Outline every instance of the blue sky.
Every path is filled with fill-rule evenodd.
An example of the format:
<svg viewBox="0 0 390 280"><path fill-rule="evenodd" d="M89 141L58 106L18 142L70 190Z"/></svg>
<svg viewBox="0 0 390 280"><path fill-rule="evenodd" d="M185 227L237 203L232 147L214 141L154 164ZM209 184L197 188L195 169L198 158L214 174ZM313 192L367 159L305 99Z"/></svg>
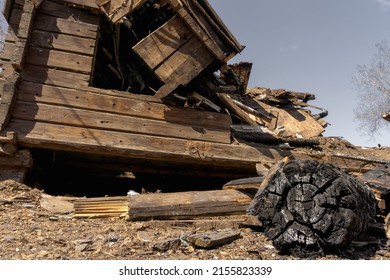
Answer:
<svg viewBox="0 0 390 280"><path fill-rule="evenodd" d="M356 69L357 65L370 64L376 51L375 44L385 39L390 43L390 0L224 0L208 0L241 44L246 46L245 50L230 62L248 61L254 63L249 86L257 86L273 88L283 88L289 90L314 93L317 97L311 104L326 108L329 112L329 116L325 119L331 124L326 128L325 136L338 136L346 139L355 145L368 146L375 146L379 143L383 146L390 146L390 127L383 131L372 140L367 136L363 136L359 128L359 123L355 120L353 111L356 107L357 101L357 91L352 82L352 78Z"/></svg>

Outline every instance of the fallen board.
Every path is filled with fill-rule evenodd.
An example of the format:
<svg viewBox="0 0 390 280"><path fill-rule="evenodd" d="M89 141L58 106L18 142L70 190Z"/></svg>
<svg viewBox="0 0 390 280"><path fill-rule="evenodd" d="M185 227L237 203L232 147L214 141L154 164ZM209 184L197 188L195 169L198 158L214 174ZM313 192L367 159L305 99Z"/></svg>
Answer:
<svg viewBox="0 0 390 280"><path fill-rule="evenodd" d="M205 233L195 234L189 236L185 238L186 240L187 241L198 247L205 248L212 248L226 243L231 242L241 237L240 231L238 230L226 229L224 230Z"/></svg>
<svg viewBox="0 0 390 280"><path fill-rule="evenodd" d="M196 219L202 217L218 216L241 215L245 214L247 208L253 197L236 190L219 190L215 191L200 191L169 193L155 193L130 196L111 197L80 199L74 201L74 218L117 218L127 216L130 221L147 220L189 219Z"/></svg>

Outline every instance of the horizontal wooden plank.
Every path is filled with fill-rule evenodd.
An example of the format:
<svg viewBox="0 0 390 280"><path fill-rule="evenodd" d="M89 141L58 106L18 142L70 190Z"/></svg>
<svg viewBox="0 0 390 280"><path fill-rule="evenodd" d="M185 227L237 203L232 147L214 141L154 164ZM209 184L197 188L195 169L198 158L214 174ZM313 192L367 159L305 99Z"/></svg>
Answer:
<svg viewBox="0 0 390 280"><path fill-rule="evenodd" d="M42 67L31 65L27 65L21 73L22 80L42 84L47 84L55 86L62 87L81 89L87 89L89 86L90 75L72 72L55 69L50 69L46 67Z"/></svg>
<svg viewBox="0 0 390 280"><path fill-rule="evenodd" d="M214 60L214 58L211 54L196 37L191 38L180 50L176 52L155 71L156 75L165 82L173 82L177 85L185 85L192 80Z"/></svg>
<svg viewBox="0 0 390 280"><path fill-rule="evenodd" d="M66 126L13 119L8 126L8 130L17 132L19 144L34 147L72 151L114 156L121 156L134 159L146 159L149 161L160 161L166 164L172 163L177 164L191 164L234 168L235 167L242 170L254 169L257 162L274 162L287 155L288 152L275 150L266 148L203 142L133 134Z"/></svg>
<svg viewBox="0 0 390 280"><path fill-rule="evenodd" d="M102 129L108 131L116 131L134 133L139 134L161 136L173 138L190 139L205 141L224 143L230 143L230 130L221 131L213 129L197 128L192 126L169 123L162 121L150 120L126 116L86 110L41 104L18 102L13 111L12 117L15 119L27 120L46 123L51 123L88 128Z"/></svg>
<svg viewBox="0 0 390 280"><path fill-rule="evenodd" d="M85 91L44 85L27 82L22 82L19 86L19 91L18 96L19 100L29 102L35 102L86 109L119 114L149 119L159 120L163 120L169 123L184 124L188 126L219 129L225 131L230 131L231 119L227 114L223 114L171 106L160 103L149 102L132 98L132 95L120 97L91 92L86 90Z"/></svg>
<svg viewBox="0 0 390 280"><path fill-rule="evenodd" d="M78 22L82 22L97 25L99 24L99 16L89 12L88 10L85 10L73 8L68 5L63 4L45 0L40 7L39 13L53 16L63 18L68 20ZM85 0L83 0L83 2L88 2Z"/></svg>
<svg viewBox="0 0 390 280"><path fill-rule="evenodd" d="M42 14L37 14L35 18L34 26L34 30L38 30L64 34L94 39L96 39L97 33L98 25L81 22L66 20L68 19L59 18Z"/></svg>
<svg viewBox="0 0 390 280"><path fill-rule="evenodd" d="M94 55L94 50L96 42L94 39L80 37L49 32L34 30L29 41L29 45L34 47L51 49L56 50L82 54L92 56Z"/></svg>
<svg viewBox="0 0 390 280"><path fill-rule="evenodd" d="M179 17L175 16L165 24L138 43L133 49L146 63L153 70L187 42L193 35L189 28L186 25Z"/></svg>
<svg viewBox="0 0 390 280"><path fill-rule="evenodd" d="M59 69L83 73L88 74L92 71L92 67L93 57L60 51L53 50L33 47L29 47L25 59L26 63L39 66L46 66L46 67Z"/></svg>
<svg viewBox="0 0 390 280"><path fill-rule="evenodd" d="M67 88L86 91L96 93L101 95L105 95L123 98L122 97L140 100L149 102L154 103L162 103L153 96L140 94L135 94L127 92L115 90L105 89L98 88L90 86L90 75L86 74L79 73L66 71L57 69L53 69L45 67L39 66L30 65L26 65L24 71L20 73L24 81L29 82L40 84L35 86L42 87L40 86L44 85L52 86L60 88ZM36 94L35 88L34 86L34 94Z"/></svg>

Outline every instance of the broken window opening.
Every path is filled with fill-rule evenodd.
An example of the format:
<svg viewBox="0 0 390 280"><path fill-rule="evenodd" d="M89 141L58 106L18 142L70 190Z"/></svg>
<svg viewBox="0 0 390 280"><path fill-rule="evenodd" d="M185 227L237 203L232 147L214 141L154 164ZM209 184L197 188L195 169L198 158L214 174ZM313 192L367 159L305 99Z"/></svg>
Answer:
<svg viewBox="0 0 390 280"><path fill-rule="evenodd" d="M106 16L102 15L98 34L96 52L91 81L91 86L99 88L123 91L138 94L153 95L164 84L156 75L132 49L137 43L164 24L174 16L174 13L168 4L161 6L149 1L138 10L125 17L118 23L112 23Z"/></svg>

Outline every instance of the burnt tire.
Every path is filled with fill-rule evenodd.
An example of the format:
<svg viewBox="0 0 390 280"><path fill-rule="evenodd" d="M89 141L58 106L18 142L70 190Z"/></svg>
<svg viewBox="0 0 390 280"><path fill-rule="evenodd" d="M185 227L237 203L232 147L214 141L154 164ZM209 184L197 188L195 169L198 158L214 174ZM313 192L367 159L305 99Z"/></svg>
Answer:
<svg viewBox="0 0 390 280"><path fill-rule="evenodd" d="M249 208L247 213L257 215L264 227L264 232L267 237L272 240L275 247L283 254L291 254L298 257L317 257L329 252L348 246L352 240L364 232L368 224L376 214L376 200L371 190L361 181L349 175L342 170L331 165L310 161L289 161L273 173L266 187L258 192L252 203L255 207Z"/></svg>

